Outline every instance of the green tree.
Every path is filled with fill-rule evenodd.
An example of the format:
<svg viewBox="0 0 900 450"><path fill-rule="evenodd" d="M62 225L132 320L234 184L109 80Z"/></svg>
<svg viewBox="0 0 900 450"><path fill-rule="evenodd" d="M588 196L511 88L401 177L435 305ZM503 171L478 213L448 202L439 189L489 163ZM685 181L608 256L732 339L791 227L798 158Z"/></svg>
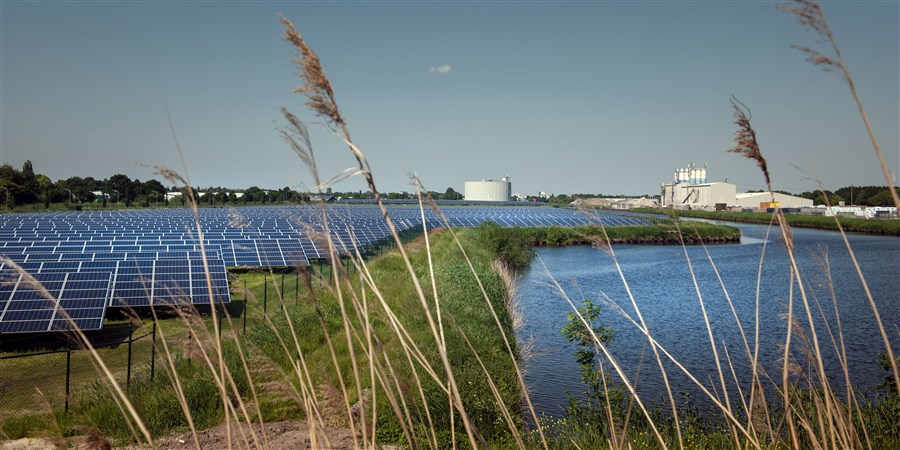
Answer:
<svg viewBox="0 0 900 450"><path fill-rule="evenodd" d="M892 197L889 189L886 188L881 191L873 195L867 199L867 204L871 206L894 206Z"/></svg>
<svg viewBox="0 0 900 450"><path fill-rule="evenodd" d="M455 190L451 187L448 187L445 192L445 193L440 196L441 199L448 200L463 200L463 195Z"/></svg>
<svg viewBox="0 0 900 450"><path fill-rule="evenodd" d="M130 202L133 198L133 187L131 179L127 176L123 174L115 174L105 181L105 191L109 198L109 199L120 203L123 201Z"/></svg>
<svg viewBox="0 0 900 450"><path fill-rule="evenodd" d="M0 168L0 187L2 191L3 199L4 203L9 210L17 204L16 199L19 193L22 189L21 183L22 183L21 173L8 164L3 164Z"/></svg>
<svg viewBox="0 0 900 450"><path fill-rule="evenodd" d="M516 271L523 269L529 265L534 255L534 250L531 242L527 241L523 234L513 229L504 228L493 222L487 221L481 223L478 228L479 232L479 236L483 244L495 254L499 259L507 264L509 268Z"/></svg>
<svg viewBox="0 0 900 450"><path fill-rule="evenodd" d="M579 365L582 382L590 389L585 398L577 398L569 394L569 404L567 408L567 414L572 423L584 424L588 427L598 427L606 438L611 432L606 414L607 405L614 409L613 414L619 416L627 406L628 398L611 378L599 369L602 362L599 345L609 345L613 341L611 328L603 327L600 321L601 307L590 300L585 300L577 313L569 313L567 322L561 331L566 340L576 345L575 359Z"/></svg>
<svg viewBox="0 0 900 450"><path fill-rule="evenodd" d="M36 176L36 181L39 187L39 190L45 209L49 209L51 201L52 192L53 184L51 180L46 175L40 174Z"/></svg>
<svg viewBox="0 0 900 450"><path fill-rule="evenodd" d="M580 316L573 312L568 314L568 321L561 331L566 340L576 344L577 348L575 357L580 367L582 381L590 387L593 394L597 399L603 399L603 391L602 380L598 369L599 357L597 340L604 345L612 344L612 328L604 327L600 324L599 317L602 308L590 300L585 300L578 310ZM590 327L585 325L585 321Z"/></svg>
<svg viewBox="0 0 900 450"><path fill-rule="evenodd" d="M23 204L34 203L40 199L41 187L39 183L30 160L26 160L21 171L21 185L22 189L20 191L18 201Z"/></svg>

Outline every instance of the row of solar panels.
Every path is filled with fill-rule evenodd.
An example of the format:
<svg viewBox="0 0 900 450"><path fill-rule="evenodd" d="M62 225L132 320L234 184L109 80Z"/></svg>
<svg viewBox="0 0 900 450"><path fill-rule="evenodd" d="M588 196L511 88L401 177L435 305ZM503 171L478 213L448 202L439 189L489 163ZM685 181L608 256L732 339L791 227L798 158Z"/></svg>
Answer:
<svg viewBox="0 0 900 450"><path fill-rule="evenodd" d="M70 330L77 327L83 330L96 330L101 328L108 307L134 307L158 305L226 303L231 300L227 274L223 260L213 252L205 262L200 258L183 259L181 254L155 254L153 259L134 258L125 260L97 259L78 261L38 261L19 264L3 262L0 268L0 333L14 333Z"/></svg>
<svg viewBox="0 0 900 450"><path fill-rule="evenodd" d="M192 215L183 213L182 222L164 227L153 225L155 215L142 216L149 211L138 211L138 218L130 217L127 223L121 223L122 216L101 215L94 225L82 225L77 230L67 224L65 215L49 215L33 221L37 226L31 227L21 222L15 227L0 227L0 253L18 253L11 247L20 246L20 253L89 252L118 252L122 245L135 246L147 251L190 250L196 248L197 242ZM218 222L227 217L223 210L215 210L219 214L202 214L201 219L206 245L220 245L229 264L242 265L242 257L226 250L231 248L238 252L262 248L263 253L257 258L249 258L260 262L250 265L271 265L280 259L289 264L304 264L303 259L290 255L302 251L307 260L319 258L326 254L325 239L314 239L321 226L314 223L302 224L302 218L278 221L276 227L224 228ZM506 226L563 226L582 225L591 221L590 217L571 210L544 208L505 208L453 207L444 209L448 225L456 227L476 226L488 219ZM375 207L341 207L331 214L332 209L328 209L332 237L345 253L357 248L365 249L390 236L389 230ZM421 214L416 207L391 207L390 212L394 219L399 231L421 226ZM606 214L598 218L608 226L646 224L642 219ZM259 241L279 240L279 253L289 255L286 259L269 253ZM427 227L431 228L444 225L443 221L429 210L430 217L426 216ZM245 221L253 220L260 212L250 208L241 214ZM283 214L295 208L265 208L265 210ZM81 212L78 219L87 222L87 218ZM297 241L293 245L285 241Z"/></svg>
<svg viewBox="0 0 900 450"><path fill-rule="evenodd" d="M495 206L501 205L506 206L517 206L534 205L534 203L515 201L499 201L477 200L446 200L439 199L430 201L437 205L472 205ZM382 203L388 205L418 205L420 200L414 199L382 199ZM342 199L334 201L338 204L375 204L375 199Z"/></svg>
<svg viewBox="0 0 900 450"><path fill-rule="evenodd" d="M167 209L162 210L99 211L10 215L0 218L0 229L35 227L87 227L94 229L120 224L145 226L194 226L194 215L187 209ZM282 228L321 224L323 220L323 208L311 206L294 206L290 207L264 207L225 209L200 209L198 216L205 229L213 229L217 225L229 229L238 229L243 227ZM439 211L451 221L456 217L469 216L497 221L499 217L510 221L503 225L517 225L520 219L556 217L560 218L581 217L581 222L587 221L587 217L578 211L567 209L526 206L510 207L464 206L446 206ZM324 210L329 222L334 223L343 219L355 221L368 218L381 220L381 211L373 205L330 205ZM387 208L393 220L410 219L420 223L421 213L417 206L392 205ZM440 214L429 208L425 208L426 221L436 220Z"/></svg>
<svg viewBox="0 0 900 450"><path fill-rule="evenodd" d="M202 304L231 301L225 267L308 265L311 259L322 259L328 252L326 240L318 238L327 220L332 238L342 253L365 250L390 237L390 233L379 209L373 206L330 206L324 210L317 207L276 207L200 210L199 219L212 289L210 297L193 213L189 210L159 210L18 214L0 216L0 254L12 262L0 264L0 333L65 330L75 326L88 330L101 328L107 307L130 307L190 302ZM448 223L455 227L476 226L487 220L506 226L580 225L600 220L607 226L645 224L644 219L606 214L593 218L571 210L545 208L477 207L443 207L443 217L429 209L425 211L425 226L432 228ZM422 210L412 206L391 206L388 211L399 231L422 227Z"/></svg>

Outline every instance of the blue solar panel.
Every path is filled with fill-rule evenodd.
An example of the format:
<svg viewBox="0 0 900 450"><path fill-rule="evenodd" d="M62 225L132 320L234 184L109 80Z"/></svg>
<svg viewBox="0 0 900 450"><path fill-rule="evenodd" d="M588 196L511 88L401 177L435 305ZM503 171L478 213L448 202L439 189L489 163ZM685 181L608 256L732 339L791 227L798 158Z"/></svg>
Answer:
<svg viewBox="0 0 900 450"><path fill-rule="evenodd" d="M20 264L24 270L46 277L47 286L72 305L73 316L92 329L101 326L103 317L84 305L87 299L99 296L103 287L77 282L69 292L54 275L111 276L106 304L135 306L186 302L205 303L210 301L206 277L200 261L202 244L207 256L212 277L213 301L228 301L230 297L225 267L238 266L285 266L308 265L310 259L321 259L329 253L323 209L315 206L200 209L199 217L204 239L200 243L193 213L186 209L131 211L94 211L61 213L11 214L0 216L0 255ZM609 213L587 214L570 209L527 206L502 206L464 202L468 206L445 206L438 212L425 207L424 225L429 229L441 226L472 227L489 220L504 226L580 225L601 223L608 226L649 224L645 219ZM382 241L392 239L380 209L371 204L329 205L324 211L327 216L328 234L339 253L363 252ZM14 318L1 332L60 329L39 305L45 302L24 284L18 291L3 284L0 289L5 315L0 317L0 325ZM422 230L423 218L419 207L406 201L387 207L398 231ZM16 278L17 274L3 264L0 275Z"/></svg>
<svg viewBox="0 0 900 450"><path fill-rule="evenodd" d="M39 273L28 276L17 274L10 277L8 272L0 286L0 333L14 333L44 331L59 331L80 328L84 330L100 329L105 312L105 306L109 295L110 273L85 274L62 272L56 273Z"/></svg>

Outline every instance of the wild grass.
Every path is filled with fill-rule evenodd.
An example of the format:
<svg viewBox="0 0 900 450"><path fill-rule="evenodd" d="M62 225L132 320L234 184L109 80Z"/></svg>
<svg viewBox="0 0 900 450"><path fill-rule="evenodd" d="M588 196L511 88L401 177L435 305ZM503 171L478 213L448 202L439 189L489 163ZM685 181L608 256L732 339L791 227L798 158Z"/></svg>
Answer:
<svg viewBox="0 0 900 450"><path fill-rule="evenodd" d="M435 284L441 295L441 313L453 322L443 335L448 350L446 357L454 368L458 382L465 387L462 400L474 424L487 436L501 436L509 433L505 425L496 421L502 411L492 402L493 396L487 378L465 343L467 339L491 374L506 408L518 409L520 394L510 363L486 305L482 302L471 300L480 297L477 285L469 281L469 268L448 234L432 235L431 246ZM446 396L440 385L408 360L398 336L390 334L391 320L408 334L407 340L419 344L416 354L433 367L442 363L435 345L421 345L432 339L431 330L423 326L414 287L404 276L406 269L399 253L394 251L367 264L372 277L370 282L378 286L386 306L396 312L392 318L379 307L370 307L367 319L374 335L379 337L380 354L374 365L392 365L397 398L406 397L407 409L423 414L426 406L446 402ZM338 392L340 380L353 378L349 346L341 340L344 323L335 292L329 292L327 279L313 278L316 308L309 293L304 293L297 307L289 301L286 305L287 317L273 315L270 322L256 324L248 330L245 343L254 356L271 362L282 373L289 375L293 362L282 347L278 337L288 334L289 322L299 331L297 345L308 362L318 361L316 367L310 367L311 375L322 392ZM477 261L475 268L497 310L504 309L505 285L488 263L492 260L481 255L472 242L477 237L472 230L459 232L459 238ZM426 429L450 430L451 409L431 407L429 420L423 416L407 422L409 435L419 436ZM382 393L373 402L381 408L376 412L380 418L377 435L383 439L400 437L402 427L392 412L388 396ZM408 251L410 261L424 283L428 256L420 239ZM347 419L334 413L327 421L347 426ZM358 371L365 373L373 363L360 357ZM340 377L328 361L332 350L341 370ZM349 322L354 331L359 328L362 318L352 317ZM340 289L360 290L358 279ZM334 349L328 349L324 332L329 335ZM355 396L348 399L351 404L359 401ZM511 323L506 322L507 333L511 333ZM290 377L280 381L290 385Z"/></svg>
<svg viewBox="0 0 900 450"><path fill-rule="evenodd" d="M0 430L5 429L6 421L17 416L32 414L46 403L52 405L63 405L65 400L65 391L61 388L65 385L67 353L63 350L56 352L33 356L4 359L0 364L3 370L2 379L4 383L0 405ZM91 362L92 357L89 352L75 348L71 354L71 366L70 389L74 398L97 381L97 374ZM106 362L111 373L121 384L125 385L128 369L126 342L112 348L96 348L97 355ZM149 336L134 342L132 349L132 376L136 377L149 369L152 342ZM149 331L149 327L142 327L136 331L135 337ZM18 356L17 352L0 353L0 356ZM44 368L59 369L48 371Z"/></svg>
<svg viewBox="0 0 900 450"><path fill-rule="evenodd" d="M280 284L276 272L242 274L237 287L247 280L246 312L260 317L260 290L274 291L261 319L253 322L244 335L234 317L204 322L194 310L184 309L176 319L186 333L189 351L175 344L176 329L161 327L161 374L155 381L139 377L126 392L96 349L90 352L99 377L94 395L75 404L69 415L52 414L53 425L44 431L71 434L77 425L91 426L118 442L135 442L151 447L157 438L175 431L191 430L192 446L201 448L197 430L223 422L227 447L269 447L266 433L242 426L284 418L304 420L313 449L331 447L328 427L339 426L353 430L354 448L376 448L384 443L399 443L410 448L895 448L899 445L900 380L890 342L897 332L884 329L875 302L867 292L876 327L880 329L893 384L886 395L874 398L859 395L848 376L843 380L828 379L822 350L830 344L841 355L841 332L815 328L822 306L807 291L808 281L799 267L791 236L791 223L780 211L768 218L781 235L791 262L781 371L778 374L764 374L758 361L759 309L753 323L754 340L738 318L743 347L725 348L704 312L709 348L697 350L708 355L717 370L706 376L692 373L657 338L640 311L644 299L634 297L615 253L618 229L600 226L582 229L520 229L512 232L486 226L482 230L446 230L436 233L423 227L420 239L406 244L382 204L365 154L351 138L319 59L287 18L282 20L286 39L297 53L302 85L296 90L348 147L358 165L322 182L306 126L291 112L282 110L287 124L280 134L310 170L318 190L348 177L363 176L392 234L397 249L374 259L364 258L359 248L341 248L332 239L324 211L325 232L315 237L328 251L329 270L314 273L300 267L303 287L294 299ZM514 338L509 280L504 281L492 260L514 255L532 260L528 245L504 243L498 236L516 232L533 243L565 244L585 241L608 253L627 292L634 316L621 311L642 336L653 362L641 370L659 370L667 390L663 406L655 407L644 399L588 316L558 284L555 285L571 307L573 323L580 323L586 354L596 355L598 401L589 406L575 400L567 417L548 422L539 418L521 375L523 353ZM676 239L683 248L692 239L703 243L733 234L733 230L674 222L668 228L621 230L633 239ZM734 101L737 128L735 152L752 159L760 167L767 184L771 181L747 108ZM702 415L678 405L668 382L669 370L689 380L715 409ZM820 7L793 11L821 33ZM196 213L197 206L188 179L166 169L162 173L184 186L186 197ZM34 419L26 416L8 426L20 432ZM700 309L706 311L698 279L691 272ZM734 368L738 358L751 366L749 373L740 373ZM741 378L751 382L749 391L742 390ZM424 196L419 208L434 207ZM727 295L728 288L719 276L718 283ZM213 314L222 309L210 299ZM867 283L857 266L860 283Z"/></svg>
<svg viewBox="0 0 900 450"><path fill-rule="evenodd" d="M837 230L841 228L847 232L858 232L870 234L895 235L900 235L900 222L886 219L882 220L847 217L834 217L788 214L784 214L785 219L791 227L812 228L831 230ZM690 217L737 222L767 224L771 222L774 213L756 212L722 211L674 210L646 209L640 209L639 212L646 212L674 214L680 217Z"/></svg>

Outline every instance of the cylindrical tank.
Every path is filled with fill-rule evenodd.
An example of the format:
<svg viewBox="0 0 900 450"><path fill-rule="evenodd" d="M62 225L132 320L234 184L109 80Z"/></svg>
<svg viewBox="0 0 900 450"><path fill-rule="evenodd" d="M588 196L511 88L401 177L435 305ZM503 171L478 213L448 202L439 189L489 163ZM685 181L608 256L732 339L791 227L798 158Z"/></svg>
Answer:
<svg viewBox="0 0 900 450"><path fill-rule="evenodd" d="M503 180L493 180L471 181L466 181L464 187L464 194L465 200L492 201L511 201L511 183L507 177Z"/></svg>

